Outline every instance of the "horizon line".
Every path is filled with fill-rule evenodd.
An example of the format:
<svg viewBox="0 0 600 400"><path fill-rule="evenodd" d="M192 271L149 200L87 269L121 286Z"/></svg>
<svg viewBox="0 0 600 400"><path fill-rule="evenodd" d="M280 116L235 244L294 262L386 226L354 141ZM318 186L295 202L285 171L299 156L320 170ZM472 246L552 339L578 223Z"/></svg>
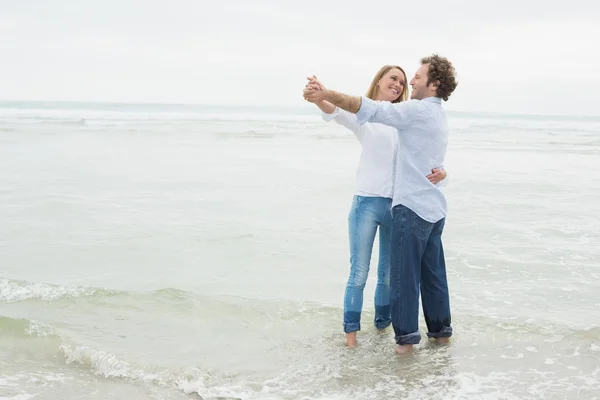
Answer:
<svg viewBox="0 0 600 400"><path fill-rule="evenodd" d="M266 107L281 108L307 108L312 107L308 104L303 103L295 104L224 104L214 103L210 104L204 103L169 102L147 101L118 101L96 100L14 100L0 99L0 106L4 103L13 103L17 104L32 103L76 104L117 105L138 105L161 106L183 106L206 107L230 107L241 108L245 107L252 108ZM512 115L517 116L540 117L557 117L562 118L567 117L590 118L600 118L600 115L582 114L569 114L541 113L537 112L531 113L511 111L494 111L472 110L468 111L448 108L446 107L446 111L453 113L464 114L484 114L500 116L508 116Z"/></svg>

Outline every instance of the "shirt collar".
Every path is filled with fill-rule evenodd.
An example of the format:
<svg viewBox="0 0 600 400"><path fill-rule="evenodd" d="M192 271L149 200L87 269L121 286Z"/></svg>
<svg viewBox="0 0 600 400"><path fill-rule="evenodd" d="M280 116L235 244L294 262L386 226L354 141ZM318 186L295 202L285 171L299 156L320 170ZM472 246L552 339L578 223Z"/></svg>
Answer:
<svg viewBox="0 0 600 400"><path fill-rule="evenodd" d="M440 104L441 104L441 98L439 97L435 97L436 96L432 97L428 97L424 99L422 99L422 101L426 101L435 103Z"/></svg>

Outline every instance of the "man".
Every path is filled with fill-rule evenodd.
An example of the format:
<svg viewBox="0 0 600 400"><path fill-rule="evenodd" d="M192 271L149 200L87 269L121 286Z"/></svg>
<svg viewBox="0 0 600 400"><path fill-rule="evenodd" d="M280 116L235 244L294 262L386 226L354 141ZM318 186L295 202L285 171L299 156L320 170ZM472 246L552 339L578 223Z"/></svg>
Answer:
<svg viewBox="0 0 600 400"><path fill-rule="evenodd" d="M392 208L391 303L393 325L398 354L409 352L421 339L418 327L419 289L429 337L440 343L448 343L452 332L448 286L443 248L441 239L447 210L446 198L440 189L425 177L434 168L444 164L448 138L447 120L440 101L447 101L457 85L454 67L447 59L434 54L421 60L421 64L410 84L412 88L411 100L399 103L377 102L364 97L351 96L325 89L313 76L304 90L304 99L314 103L325 100L343 109L356 114L359 123L374 122L396 127L400 141L397 155Z"/></svg>

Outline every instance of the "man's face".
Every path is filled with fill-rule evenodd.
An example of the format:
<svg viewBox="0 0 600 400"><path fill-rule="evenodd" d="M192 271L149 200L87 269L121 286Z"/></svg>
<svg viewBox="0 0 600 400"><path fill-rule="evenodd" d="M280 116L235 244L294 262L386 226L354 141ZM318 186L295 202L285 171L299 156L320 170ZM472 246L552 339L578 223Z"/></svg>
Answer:
<svg viewBox="0 0 600 400"><path fill-rule="evenodd" d="M413 78L410 83L412 89L411 94L411 99L421 100L425 98L435 96L436 94L436 89L433 82L427 85L429 64L422 64L415 74Z"/></svg>

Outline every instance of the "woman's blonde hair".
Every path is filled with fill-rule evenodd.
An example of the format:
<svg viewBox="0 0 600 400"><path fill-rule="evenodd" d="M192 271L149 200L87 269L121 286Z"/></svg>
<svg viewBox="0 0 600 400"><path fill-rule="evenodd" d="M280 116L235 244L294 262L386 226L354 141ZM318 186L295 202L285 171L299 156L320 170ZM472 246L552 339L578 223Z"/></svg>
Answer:
<svg viewBox="0 0 600 400"><path fill-rule="evenodd" d="M403 89L399 97L391 103L395 103L408 100L408 84L406 74L404 70L400 67L395 65L385 65L379 70L373 79L371 83L367 92L366 97L370 99L375 100L377 96L379 88L378 89L378 84L382 77L392 69L398 69L403 73L405 82L404 83Z"/></svg>

